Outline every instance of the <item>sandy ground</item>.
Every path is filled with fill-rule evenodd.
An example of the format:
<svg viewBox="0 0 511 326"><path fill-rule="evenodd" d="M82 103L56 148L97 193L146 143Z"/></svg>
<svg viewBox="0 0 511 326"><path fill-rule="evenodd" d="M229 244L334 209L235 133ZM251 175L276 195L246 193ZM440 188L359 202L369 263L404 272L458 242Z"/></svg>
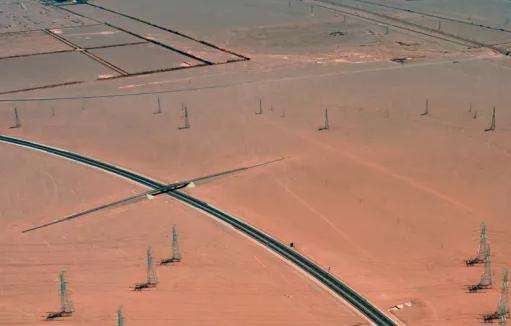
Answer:
<svg viewBox="0 0 511 326"><path fill-rule="evenodd" d="M8 192L2 192L2 235L1 292L3 298L0 307L0 323L5 324L45 324L42 318L46 312L58 308L57 293L57 273L63 269L67 271L71 295L76 311L75 315L63 323L93 325L113 323L116 309L121 304L129 325L183 323L190 325L219 324L224 325L280 325L290 323L304 325L364 324L363 320L342 303L299 272L262 248L229 228L194 210L177 203L166 196L104 211L69 222L24 234L19 232L32 225L143 191L139 187L89 168L8 145L0 145L3 154L2 177L7 183ZM152 245L156 259L163 259L170 253L168 235L171 224L176 224L180 233L183 258L181 263L168 267L156 267L160 283L156 289L139 293L129 290L130 285L144 280L145 252L148 245ZM37 172L31 168L35 162L38 167Z"/></svg>
<svg viewBox="0 0 511 326"><path fill-rule="evenodd" d="M227 0L197 8L193 1L179 4L181 11L147 9L143 14L138 1L119 7L119 2L111 0L98 3L190 32L251 56L252 61L67 87L20 94L16 97L37 98L156 92L164 93L108 98L0 103L0 132L76 151L127 168L169 183L284 157L284 161L206 183L186 191L257 226L285 242L296 242L298 250L330 270L385 311L401 303L412 303L394 314L403 322L414 325L477 325L481 314L494 310L498 295L497 287L477 295L467 294L464 286L478 282L481 267L466 268L462 262L476 253L479 223L488 222L496 279L511 252L507 219L511 190L509 161L511 157L510 60L483 49L473 49L392 29L388 34L372 25L319 12L311 16L305 8L289 7L287 1L236 2ZM184 215L180 224L196 223L198 214L160 199L134 206L138 214L161 211L166 204ZM151 223L136 239L150 238L165 244L165 230ZM131 216L114 227L104 226L105 237L123 237L114 233L142 222ZM324 316L326 323L351 316L330 309L301 317ZM294 323L295 312L283 307L277 320L285 324ZM182 130L182 103L189 107L192 129ZM324 107L329 109L331 130L319 133ZM247 320L263 322L241 305L232 310ZM489 124L493 105L497 111L497 131L484 133ZM404 54L414 59L404 65L388 62L391 57ZM13 106L17 106L23 127L13 130ZM434 12L459 18L452 2L446 9ZM251 248L250 242L233 234L223 242L236 241ZM135 269L121 281L125 285L136 281ZM143 259L144 245L138 245L138 259L130 258L131 265ZM237 253L229 264L243 263L247 257ZM499 19L493 9L488 17L480 17L480 22ZM212 238L219 227L210 221L212 230L203 233ZM422 116L427 98L430 104L430 115ZM157 217L164 223L172 224L174 217ZM309 286L300 277L292 286ZM159 95L163 113L155 115ZM263 115L256 115L260 98L263 104ZM111 314L119 303L115 302L103 315ZM425 10L417 1L406 4ZM217 307L204 304L210 314ZM281 282L268 276L267 283ZM90 234L84 223L84 229L76 232ZM180 320L188 318L186 307ZM331 300L323 293L320 300ZM148 229L158 227L154 235ZM131 254L132 244L125 243Z"/></svg>

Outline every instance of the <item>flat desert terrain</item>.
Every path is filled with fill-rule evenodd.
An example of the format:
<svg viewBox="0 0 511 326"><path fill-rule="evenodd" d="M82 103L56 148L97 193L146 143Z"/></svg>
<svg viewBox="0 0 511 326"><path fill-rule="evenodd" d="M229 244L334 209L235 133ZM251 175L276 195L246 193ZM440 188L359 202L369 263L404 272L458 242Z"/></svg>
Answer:
<svg viewBox="0 0 511 326"><path fill-rule="evenodd" d="M498 307L503 269L511 267L511 226L508 220L511 204L511 1L300 0L131 1L103 0L57 5L30 0L0 3L0 70L6 78L0 79L0 134L63 149L123 168L165 184L169 184L251 166L191 184L182 191L262 231L301 254L353 289L398 325L478 325ZM236 229L165 194L99 210L69 221L22 233L26 229L151 190L113 174L30 149L0 142L0 173L4 186L0 192L0 325L44 323L45 313L59 309L58 272L65 269L75 312L57 322L72 325L111 325L116 323L115 310L122 305L126 325L367 325L372 321L303 270ZM138 292L129 287L145 279L145 253L149 245L157 262L170 254L170 229L177 226L183 260L169 266L155 266L159 281L157 287ZM492 287L470 294L466 287L478 283L484 270L483 263L467 268L465 260L476 256L481 222L487 225L491 257Z"/></svg>

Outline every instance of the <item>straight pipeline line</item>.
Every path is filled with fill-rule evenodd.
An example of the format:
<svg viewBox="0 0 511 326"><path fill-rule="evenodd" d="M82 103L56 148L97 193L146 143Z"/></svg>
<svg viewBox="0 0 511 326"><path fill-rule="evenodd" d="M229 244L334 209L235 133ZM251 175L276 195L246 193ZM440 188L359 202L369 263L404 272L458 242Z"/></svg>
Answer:
<svg viewBox="0 0 511 326"><path fill-rule="evenodd" d="M142 200L150 196L155 196L163 194L168 192L174 189L179 189L184 187L188 184L180 183L182 184L177 184L169 185L161 189L147 191L143 193L131 196L105 204L89 209L60 218L47 223L42 224L23 230L22 233L30 232L65 222L87 215L106 209L118 207L124 205Z"/></svg>
<svg viewBox="0 0 511 326"><path fill-rule="evenodd" d="M134 195L85 210L61 218L55 219L53 221L34 226L30 228L23 230L22 233L30 232L72 220L106 209L112 208L128 204L142 200L152 195L153 197L183 188L192 183L205 182L220 177L245 171L251 169L268 165L284 160L285 156L280 158L252 165L220 172L204 176L194 178L169 184L162 188L148 191Z"/></svg>
<svg viewBox="0 0 511 326"><path fill-rule="evenodd" d="M202 201L191 196L176 190L172 190L167 193L174 198L192 206L227 223L265 246L307 273L315 279L326 286L340 297L349 303L376 325L393 326L397 324L391 319L348 286L305 257L261 231L240 220L217 209ZM16 138L0 135L0 141L6 142L41 151L104 170L142 184L154 189L162 189L165 185L145 177L109 164L71 152Z"/></svg>
<svg viewBox="0 0 511 326"><path fill-rule="evenodd" d="M84 81L68 81L70 82L65 82L34 87L28 88L11 90L7 91L2 91L1 90L0 95L4 95L31 91L45 89L54 88L62 86L74 85L84 83Z"/></svg>

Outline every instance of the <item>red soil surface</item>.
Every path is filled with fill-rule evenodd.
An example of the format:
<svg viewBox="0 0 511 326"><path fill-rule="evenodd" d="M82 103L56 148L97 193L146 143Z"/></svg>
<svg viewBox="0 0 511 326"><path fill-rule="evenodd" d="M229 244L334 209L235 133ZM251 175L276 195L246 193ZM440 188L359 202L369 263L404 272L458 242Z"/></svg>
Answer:
<svg viewBox="0 0 511 326"><path fill-rule="evenodd" d="M285 242L295 242L299 250L338 276L385 311L396 305L412 302L394 314L402 321L414 325L478 325L482 314L495 310L499 286L479 294L468 294L464 286L478 283L482 267L465 268L463 260L476 254L480 222L487 222L497 283L501 267L507 266L511 250L509 218L511 187L511 128L509 60L483 49L471 49L392 30L382 39L380 30L349 18L347 26L334 28L341 18L324 20L296 11L289 15L286 2L280 3L275 15L256 16L255 12L267 12L272 0L256 10L245 8L245 3L235 2L245 16L229 15L230 22L222 17L219 2L207 9L217 13L216 21L192 20L169 7L195 35L203 37L215 26L213 39L253 58L248 62L18 94L22 97L87 96L155 91L167 93L126 97L0 104L0 132L79 152L169 183L284 157L279 163L211 181L186 191L257 226ZM126 315L141 323L150 318L162 323L174 320L184 323L252 323L318 324L358 322L347 309L272 255L200 214L162 197L33 234L36 246L43 246L43 236L56 243L52 250L44 247L43 258L56 261L51 270L31 282L45 285L49 306L55 307L56 274L62 266L68 268L76 302L88 309L76 313L80 321L111 319L117 304L125 304ZM127 291L127 286L143 278L143 257L147 244L152 243L158 258L166 253L168 228L175 222L183 233L185 260L174 268L160 269L162 284L156 290L138 295ZM48 206L47 214L38 214L47 201L43 196L39 205L18 201L11 204L30 211L23 223L31 226L43 216L60 216L80 205L71 199ZM29 289L33 307L25 316L30 321L51 307L40 307L35 291ZM190 108L191 129L180 131L182 102ZM106 199L106 186L100 195L90 190L83 209ZM494 104L497 108L497 131L485 134ZM331 130L319 133L324 108L329 108ZM13 105L18 107L23 127L11 130ZM400 65L388 61L392 56L415 55L411 63ZM7 238L29 256L30 248L13 233ZM109 291L103 308L93 304L101 287ZM72 254L58 234L79 239ZM329 36L340 28L348 37L341 43ZM165 11L152 14L162 24L170 19ZM41 190L24 187L21 191L28 199ZM421 116L426 98L430 100L430 115ZM112 0L106 4L129 10L129 5ZM160 97L164 113L156 115L156 96ZM263 101L264 114L255 115L260 97ZM421 44L403 47L395 44L402 40ZM1 84L23 84L22 77ZM73 172L63 172L71 186ZM188 293L184 296L174 296L175 289ZM131 4L135 14L141 2ZM26 267L30 277L37 270ZM71 257L90 257L88 262ZM18 232L21 224L7 230ZM23 284L15 292L27 291ZM15 262L25 258L16 253ZM185 10L191 2L181 2ZM234 270L232 278L223 274Z"/></svg>
<svg viewBox="0 0 511 326"><path fill-rule="evenodd" d="M494 310L498 294L497 288L475 296L467 293L464 286L478 282L482 268L465 268L462 260L475 254L480 221L488 222L497 278L511 251L506 213L509 209L509 127L509 111L500 108L498 129L493 135L482 132L488 122L489 112L484 106L485 94L473 95L474 105L481 114L473 120L463 99L463 76L483 69L494 70L493 76L481 75L478 83L487 85L486 94L505 94L501 83L507 80L492 63L467 61L451 68L452 63L441 63L401 69L378 67L363 72L349 71L304 79L292 75L278 84L261 79L260 83L160 96L164 114L152 115L156 108L155 97L126 98L88 102L71 104L55 103L56 117L50 117L50 103L18 105L23 126L8 133L83 153L142 173L166 182L173 182L287 156L284 162L199 186L192 191L198 197L239 216L283 240L296 242L299 250L333 272L384 310L409 301L413 304L397 313L401 320L415 324L433 324L447 321L451 324L478 324L481 314ZM182 101L190 107L192 128L183 132L176 129L182 122L179 108ZM324 133L317 133L325 103L329 106L332 129ZM433 97L430 117L420 117L424 88ZM430 73L430 80L447 78L452 84L412 83L422 73ZM4 128L8 128L11 111L7 107L2 111ZM254 115L261 93L263 98L264 115ZM186 87L188 80L178 80L174 84L166 82L165 86ZM207 86L216 77L191 79ZM382 87L383 75L394 81ZM502 108L507 98L498 97ZM361 98L365 92L374 96Z"/></svg>
<svg viewBox="0 0 511 326"><path fill-rule="evenodd" d="M46 324L42 319L46 312L59 309L57 275L60 270L66 270L70 289L76 312L62 323L86 325L113 324L117 307L122 304L127 323L131 325L166 325L176 323L190 325L280 325L285 324L312 325L365 324L362 318L340 301L300 272L255 243L241 236L235 231L190 208L163 196L85 216L73 221L22 234L23 229L71 213L144 191L140 187L93 169L9 145L0 145L4 159L0 164L6 191L1 193L1 234L2 261L0 265L0 292L5 300L0 301L0 324ZM128 287L145 279L145 249L151 244L156 261L169 255L169 233L172 223L178 226L184 260L176 265L156 267L160 282L157 288L139 293L131 291Z"/></svg>

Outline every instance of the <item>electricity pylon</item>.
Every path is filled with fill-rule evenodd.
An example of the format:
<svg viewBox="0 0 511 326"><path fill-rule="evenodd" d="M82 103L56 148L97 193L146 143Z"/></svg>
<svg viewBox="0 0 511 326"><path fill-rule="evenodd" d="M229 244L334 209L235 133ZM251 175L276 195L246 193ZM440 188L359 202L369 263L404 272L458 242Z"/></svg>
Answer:
<svg viewBox="0 0 511 326"><path fill-rule="evenodd" d="M485 128L485 132L492 131L494 131L496 127L496 118L495 107L493 107L492 114L491 123L490 121L490 125L486 130Z"/></svg>
<svg viewBox="0 0 511 326"><path fill-rule="evenodd" d="M483 222L481 225L480 239L478 252L476 257L466 260L466 265L469 266L485 262L488 257L489 257L489 247L486 224Z"/></svg>
<svg viewBox="0 0 511 326"><path fill-rule="evenodd" d="M429 99L426 99L425 107L425 111L419 115L423 116L428 115L429 113Z"/></svg>
<svg viewBox="0 0 511 326"><path fill-rule="evenodd" d="M147 278L146 282L142 283L138 283L132 288L136 291L139 291L146 288L151 288L156 286L158 282L158 280L154 266L151 247L149 246L146 253L147 253L146 264L147 262Z"/></svg>
<svg viewBox="0 0 511 326"><path fill-rule="evenodd" d="M13 111L14 117L14 125L9 128L11 129L16 129L21 127L21 124L17 107L14 107Z"/></svg>
<svg viewBox="0 0 511 326"><path fill-rule="evenodd" d="M125 325L124 320L124 318L122 310L122 306L120 306L117 311L117 326L123 326Z"/></svg>
<svg viewBox="0 0 511 326"><path fill-rule="evenodd" d="M491 257L488 249L487 255L488 254L487 258L486 258L484 267L484 271L478 284L470 286L469 288L469 292L476 292L482 289L487 289L492 287L492 283L491 262Z"/></svg>
<svg viewBox="0 0 511 326"><path fill-rule="evenodd" d="M158 282L157 276L155 270L154 271L154 266L151 247L148 247L147 252L147 283L152 285L156 285Z"/></svg>
<svg viewBox="0 0 511 326"><path fill-rule="evenodd" d="M153 113L153 114L157 115L155 114L160 114L162 113L160 99L158 95L157 100L158 109L154 112Z"/></svg>
<svg viewBox="0 0 511 326"><path fill-rule="evenodd" d="M71 300L69 296L67 282L65 276L65 272L61 271L59 275L59 281L60 283L59 288L60 306L60 310L56 312L51 312L46 316L46 320L50 320L55 319L60 317L64 317L71 316L74 311L74 308Z"/></svg>
<svg viewBox="0 0 511 326"><path fill-rule="evenodd" d="M171 243L172 257L161 260L160 264L165 265L175 262L180 262L182 257L181 254L179 246L178 235L177 230L175 225L173 225L172 230L172 239Z"/></svg>
<svg viewBox="0 0 511 326"><path fill-rule="evenodd" d="M257 115L259 115L263 113L262 104L262 100L260 97L259 102L259 110L254 113Z"/></svg>
<svg viewBox="0 0 511 326"><path fill-rule="evenodd" d="M178 129L182 130L183 129L189 129L190 127L190 123L188 109L183 103L182 105L182 110L183 114L184 124L183 126L178 128Z"/></svg>
<svg viewBox="0 0 511 326"><path fill-rule="evenodd" d="M485 315L483 318L485 322L492 322L496 319L500 325L504 325L509 316L508 297L508 270L504 268L503 273L501 287L501 293L498 305L496 311L490 314Z"/></svg>
<svg viewBox="0 0 511 326"><path fill-rule="evenodd" d="M328 110L329 109L325 108L324 113L324 125L322 127L318 128L318 131L328 130L329 128L329 123Z"/></svg>

